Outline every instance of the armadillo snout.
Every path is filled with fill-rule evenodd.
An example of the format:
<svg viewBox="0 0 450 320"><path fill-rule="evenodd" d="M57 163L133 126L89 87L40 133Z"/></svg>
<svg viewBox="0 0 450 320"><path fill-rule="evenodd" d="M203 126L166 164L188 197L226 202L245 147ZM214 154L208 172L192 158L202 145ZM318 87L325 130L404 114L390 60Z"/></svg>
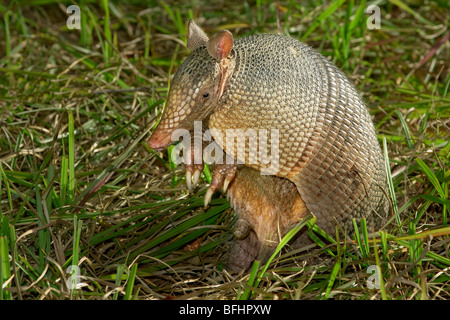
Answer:
<svg viewBox="0 0 450 320"><path fill-rule="evenodd" d="M155 132L154 132L149 140L148 139L147 145L151 148L156 151L161 151L167 149L172 143L171 134L163 131L158 128L157 128Z"/></svg>

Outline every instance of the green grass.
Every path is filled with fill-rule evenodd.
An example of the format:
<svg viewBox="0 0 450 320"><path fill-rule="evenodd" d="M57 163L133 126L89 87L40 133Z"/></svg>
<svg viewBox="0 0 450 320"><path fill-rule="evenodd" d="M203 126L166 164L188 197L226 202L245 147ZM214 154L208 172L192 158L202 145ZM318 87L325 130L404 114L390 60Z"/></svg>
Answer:
<svg viewBox="0 0 450 320"><path fill-rule="evenodd" d="M81 30L70 30L65 26L68 15L63 9L72 2L47 0L30 2L14 1L0 6L0 299L162 299L169 298L216 299L385 299L400 300L449 299L450 283L449 228L448 224L450 164L449 124L450 108L449 40L440 43L448 31L448 4L444 1L432 1L419 5L404 1L378 1L381 11L381 30L368 30L367 25L366 1L286 1L226 2L221 6L207 2L178 5L163 1L135 1L128 5L118 1L84 1L81 5ZM146 144L163 108L172 76L189 52L184 46L187 21L192 18L210 35L222 28L227 28L237 37L263 32L278 33L278 17L282 32L309 44L342 68L361 93L370 110L386 160L392 213L389 221L377 237L372 238L365 222L354 225L358 230L354 239L338 238L339 233L328 235L306 220L296 228L305 227L316 244L308 248L293 249L282 243L267 263L256 262L247 274L231 275L222 268L234 216L225 197L216 196L208 209L203 209L203 197L211 174L206 166L199 189L193 194L187 194L182 167L173 166L166 153L153 152ZM380 289L368 289L371 266L376 266L381 274ZM307 257L317 257L312 266L301 263ZM67 280L73 280L78 289L70 290ZM284 240L294 235L297 229L293 229Z"/></svg>

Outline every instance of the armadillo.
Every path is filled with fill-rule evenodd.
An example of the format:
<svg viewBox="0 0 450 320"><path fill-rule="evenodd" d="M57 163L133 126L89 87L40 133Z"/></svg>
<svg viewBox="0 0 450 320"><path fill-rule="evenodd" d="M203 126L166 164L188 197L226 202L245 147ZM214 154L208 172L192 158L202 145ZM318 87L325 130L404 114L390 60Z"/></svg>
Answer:
<svg viewBox="0 0 450 320"><path fill-rule="evenodd" d="M352 220L365 217L378 228L388 215L388 200L386 196L386 169L371 117L355 88L343 73L329 60L307 45L288 36L277 34L257 34L235 40L229 31L223 29L210 38L191 20L188 26L187 46L191 51L174 76L160 123L147 143L154 150L166 149L173 141L172 134L178 129L193 130L195 121L200 121L210 131L215 143L229 156L237 161L233 164L218 164L204 201L207 205L212 194L221 187L227 191L232 204L254 233L245 244L239 243L231 250L235 266L246 268L253 258L260 258L266 249L274 246L279 238L308 213L315 215L317 225L326 232L334 233L337 224L343 230L352 229ZM272 150L276 166L255 156L249 139L243 143L227 143L227 135L232 128L241 132L262 132L270 136L265 146L269 149L276 145ZM186 166L186 180L190 190L192 178L196 186L203 164L190 161Z"/></svg>

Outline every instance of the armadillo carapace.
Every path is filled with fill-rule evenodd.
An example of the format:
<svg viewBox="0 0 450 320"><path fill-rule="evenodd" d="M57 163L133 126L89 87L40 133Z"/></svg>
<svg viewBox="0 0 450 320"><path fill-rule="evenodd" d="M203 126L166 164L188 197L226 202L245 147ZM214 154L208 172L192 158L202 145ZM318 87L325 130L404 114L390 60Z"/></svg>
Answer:
<svg viewBox="0 0 450 320"><path fill-rule="evenodd" d="M365 216L378 227L387 213L388 201L383 190L386 186L385 166L370 115L354 87L340 70L318 52L295 39L283 35L263 34L245 37L234 41L230 32L224 30L209 38L192 20L189 24L187 45L192 52L186 59L174 76L161 122L148 143L151 148L163 149L172 143L171 135L177 129L193 130L195 120L207 125L215 141L226 154L241 162L240 167L233 164L218 165L206 197L207 203L212 193L225 184L225 189L240 173L239 168L243 166L263 174L270 174L289 181L296 187L291 189L317 218L316 224L327 232L334 233L336 225L349 229L353 218L359 220ZM201 167L187 164L187 178L197 180ZM248 136L243 143L231 143L243 133ZM255 177L252 181L263 183L264 179ZM251 133L256 133L256 139L251 141ZM246 207L245 203L235 203L239 207ZM267 150L265 159L260 153ZM266 206L276 203L275 199Z"/></svg>

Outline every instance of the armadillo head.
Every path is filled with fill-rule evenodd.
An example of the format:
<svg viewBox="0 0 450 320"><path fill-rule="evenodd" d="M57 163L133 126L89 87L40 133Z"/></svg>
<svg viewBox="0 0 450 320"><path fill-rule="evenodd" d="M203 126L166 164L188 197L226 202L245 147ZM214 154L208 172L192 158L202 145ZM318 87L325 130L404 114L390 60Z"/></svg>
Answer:
<svg viewBox="0 0 450 320"><path fill-rule="evenodd" d="M148 142L149 147L155 150L164 150L173 142L171 138L173 132L178 129L191 130L194 126L194 121L202 121L208 118L221 101L227 82L233 71L235 63L232 52L233 38L230 32L226 30L222 30L209 39L203 31L191 20L188 29L187 47L193 52L185 60L178 70L173 79L166 103L165 110L158 126Z"/></svg>

